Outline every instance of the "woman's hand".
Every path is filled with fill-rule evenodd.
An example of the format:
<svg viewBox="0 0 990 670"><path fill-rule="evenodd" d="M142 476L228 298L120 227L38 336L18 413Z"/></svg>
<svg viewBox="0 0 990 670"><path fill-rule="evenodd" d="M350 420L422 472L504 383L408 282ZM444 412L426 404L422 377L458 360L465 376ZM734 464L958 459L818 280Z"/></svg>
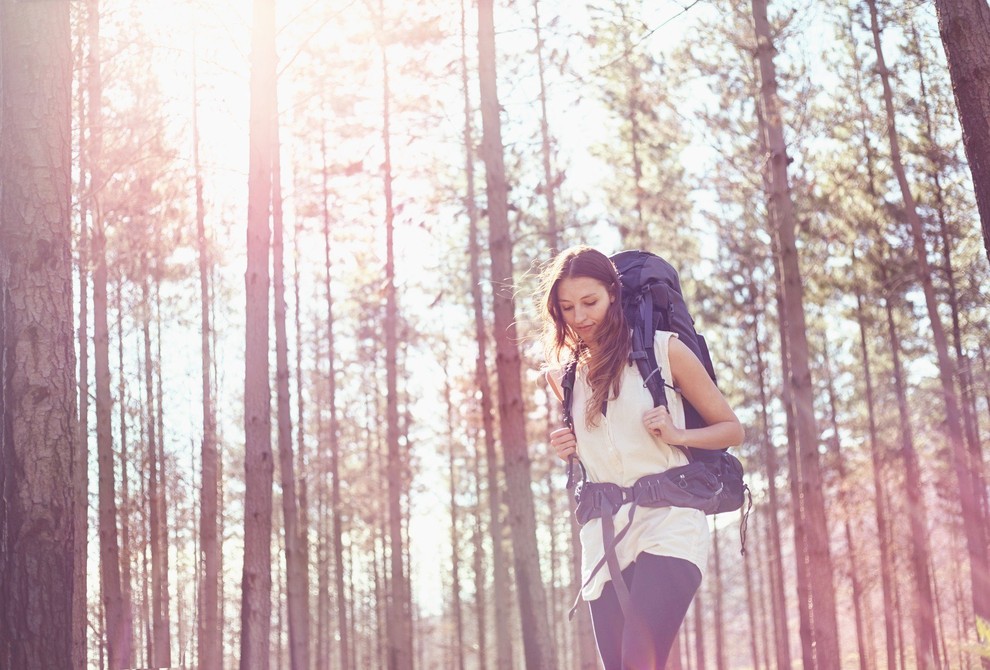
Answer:
<svg viewBox="0 0 990 670"><path fill-rule="evenodd" d="M565 427L554 430L550 434L550 444L559 458L566 461L572 456L576 456L576 439L573 432L570 428Z"/></svg>
<svg viewBox="0 0 990 670"><path fill-rule="evenodd" d="M676 427L668 410L665 406L659 406L646 411L643 416L643 421L644 425L649 432L662 440L669 445L683 445L686 437L685 430Z"/></svg>

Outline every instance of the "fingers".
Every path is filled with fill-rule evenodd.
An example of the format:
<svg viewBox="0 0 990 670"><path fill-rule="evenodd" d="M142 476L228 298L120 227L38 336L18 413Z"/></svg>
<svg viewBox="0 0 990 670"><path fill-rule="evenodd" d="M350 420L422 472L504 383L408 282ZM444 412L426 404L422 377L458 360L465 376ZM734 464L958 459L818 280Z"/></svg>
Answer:
<svg viewBox="0 0 990 670"><path fill-rule="evenodd" d="M566 461L571 456L576 455L576 439L572 430L566 427L554 430L550 434L550 445L558 457Z"/></svg>
<svg viewBox="0 0 990 670"><path fill-rule="evenodd" d="M672 417L666 407L660 406L652 409L646 412L643 417L643 421L644 425L648 431L657 436L662 437L674 428Z"/></svg>

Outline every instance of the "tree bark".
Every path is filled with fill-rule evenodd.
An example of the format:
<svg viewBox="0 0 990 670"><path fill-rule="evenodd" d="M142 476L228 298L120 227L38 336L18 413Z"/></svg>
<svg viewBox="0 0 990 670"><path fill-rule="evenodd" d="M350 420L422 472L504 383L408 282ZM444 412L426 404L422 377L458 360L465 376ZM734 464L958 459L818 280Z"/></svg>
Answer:
<svg viewBox="0 0 990 670"><path fill-rule="evenodd" d="M444 380L444 398L447 416L448 466L449 488L451 560L452 569L451 578L451 591L454 620L454 655L456 670L465 670L464 635L464 625L462 609L460 569L461 560L459 525L459 506L457 500L458 473L455 446L457 442L454 436L455 427L454 414L449 371ZM443 365L445 372L450 370L448 351L445 350Z"/></svg>
<svg viewBox="0 0 990 670"><path fill-rule="evenodd" d="M474 576L475 600L474 604L477 633L477 669L482 670L487 670L488 665L487 656L488 652L487 639L487 616L486 612L487 604L483 514L482 501L484 497L482 485L481 464L482 456L476 449L472 459L472 472L474 483L475 505L473 511L474 520L472 532L472 544L473 548L472 565ZM479 442L478 437L475 433L470 442L476 446Z"/></svg>
<svg viewBox="0 0 990 670"><path fill-rule="evenodd" d="M886 492L884 486L886 460L883 455L877 428L871 364L867 343L866 318L863 308L863 297L857 287L856 295L857 305L856 314L859 327L859 342L862 361L869 432L870 455L872 464L872 474L874 493L874 513L876 519L880 561L881 587L884 615L885 647L888 670L894 670L896 661L893 613L893 578L891 573L893 562L891 554L889 522L887 518Z"/></svg>
<svg viewBox="0 0 990 670"><path fill-rule="evenodd" d="M493 304L499 395L499 419L513 540L515 573L522 625L524 653L527 667L554 670L557 665L547 618L547 605L540 570L529 459L525 430L525 415L522 395L520 361L515 318L511 236L508 223L508 201L496 81L493 0L479 0L479 66L483 130L482 153L486 167Z"/></svg>
<svg viewBox="0 0 990 670"><path fill-rule="evenodd" d="M823 345L823 364L828 395L829 418L832 431L832 439L828 441L828 446L831 462L837 476L839 493L839 512L841 516L848 555L849 567L848 572L852 594L857 648L860 670L867 670L868 652L864 630L863 606L865 601L862 586L856 548L853 539L851 518L853 511L848 504L845 457L842 451L836 397L835 383L827 333L823 333L820 338Z"/></svg>
<svg viewBox="0 0 990 670"><path fill-rule="evenodd" d="M155 405L154 378L151 336L151 297L148 282L149 269L146 255L141 262L142 282L142 293L141 322L143 336L145 397L147 413L146 433L147 441L149 532L151 559L151 599L152 635L150 663L156 667L166 667L172 663L164 661L169 654L169 623L165 606L165 597L167 574L163 569L164 563L162 554L167 551L161 531L165 524L162 507L164 480L164 463L160 460L158 450L158 429Z"/></svg>
<svg viewBox="0 0 990 670"><path fill-rule="evenodd" d="M508 562L504 554L499 481L491 387L488 365L488 337L484 315L475 183L475 149L473 115L468 76L466 19L465 0L461 0L461 67L465 122L463 138L465 149L466 198L465 205L469 221L468 246L471 282L470 288L474 314L475 336L478 352L476 359L475 378L480 394L480 410L484 439L489 517L489 533L492 543L492 564L495 617L495 666L501 670L512 670L513 666L509 617L504 615L509 609L509 587Z"/></svg>
<svg viewBox="0 0 990 670"><path fill-rule="evenodd" d="M324 282L326 298L328 381L328 395L327 402L330 418L328 442L331 486L330 514L333 527L334 576L337 599L337 617L341 667L347 670L352 667L346 593L344 583L343 540L343 522L341 506L339 423L338 418L336 384L336 358L331 271L331 220L329 208L328 167L326 160L327 154L325 131L321 134L322 176L322 210L324 245Z"/></svg>
<svg viewBox="0 0 990 670"><path fill-rule="evenodd" d="M955 388L955 366L948 350L948 342L938 309L938 301L934 293L922 225L901 158L892 90L882 48L876 0L866 0L869 7L878 74L882 85L891 155L891 165L898 182L911 235L918 269L918 276L925 299L937 361L945 410L945 421L953 467L955 471L971 569L973 607L976 616L990 621L990 563L987 544L986 491L982 461L978 452L974 454L967 449L962 429L958 399ZM986 159L986 155L976 156L977 163ZM990 668L990 659L985 659L984 668ZM987 25L989 19L983 21L982 25Z"/></svg>
<svg viewBox="0 0 990 670"><path fill-rule="evenodd" d="M924 670L933 670L939 666L939 657L935 633L934 608L931 583L926 504L924 500L917 454L914 443L903 373L900 358L900 339L895 326L891 301L892 288L889 284L884 287L888 342L891 352L894 384L897 399L901 448L900 453L904 463L908 518L911 536L911 561L914 592L912 615L915 642L914 646L917 668ZM886 269L881 269L882 274L886 280Z"/></svg>
<svg viewBox="0 0 990 670"><path fill-rule="evenodd" d="M164 449L164 423L162 367L161 275L158 269L156 260L155 271L153 276L155 296L154 300L156 335L156 350L154 370L155 384L155 414L157 442L157 457L160 464L158 498L159 522L156 533L156 538L162 550L159 555L161 579L159 583L163 626L160 631L161 641L160 663L167 667L171 666L171 635L170 582L167 501L166 491L168 487L167 470L168 463Z"/></svg>
<svg viewBox="0 0 990 670"><path fill-rule="evenodd" d="M391 96L388 52L384 34L384 14L383 1L377 2L377 17L382 74L382 138L384 146L383 176L386 238L385 333L387 465L388 497L390 587L388 601L388 670L411 670L414 665L412 630L411 594L406 571L402 500L406 493L404 464L406 459L400 451L399 398L397 385L398 369L398 312L395 279L393 184L391 157Z"/></svg>
<svg viewBox="0 0 990 670"><path fill-rule="evenodd" d="M289 388L287 309L285 295L284 237L281 184L280 141L278 115L277 92L273 89L275 117L272 129L272 175L274 314L276 358L277 434L285 554L287 610L290 663L292 670L309 670L309 643L310 633L308 561L308 541L300 532L291 417L291 402Z"/></svg>
<svg viewBox="0 0 990 670"><path fill-rule="evenodd" d="M552 252L557 252L558 224L555 197L557 182L552 169L552 150L547 111L547 95L545 78L544 45L539 7L539 0L533 0L535 37L539 84L541 155L543 163L543 188L547 206L546 237L549 242L548 246Z"/></svg>
<svg viewBox="0 0 990 670"><path fill-rule="evenodd" d="M721 554L719 539L718 526L716 525L712 534L712 552L714 567L714 583L710 582L714 601L713 618L715 642L715 662L717 670L726 670L725 641L723 618L723 597Z"/></svg>
<svg viewBox="0 0 990 670"><path fill-rule="evenodd" d="M120 465L121 477L120 498L121 504L117 511L120 522L120 578L123 603L123 619L128 635L128 655L133 658L135 649L134 638L133 600L131 564L131 521L130 516L133 509L131 502L129 474L129 457L127 423L127 398L125 376L123 313L123 278L117 278L115 294L115 301L117 340L118 382L118 392L120 455Z"/></svg>
<svg viewBox="0 0 990 670"><path fill-rule="evenodd" d="M196 226L200 295L200 305L203 433L201 447L200 532L199 562L201 575L197 637L197 659L201 667L222 668L222 631L220 623L221 583L220 576L220 545L218 531L218 492L220 473L220 462L217 440L216 416L213 400L210 309L211 305L209 286L211 262L205 225L204 189L199 150L197 54L194 46L193 67L193 102L192 119L196 217Z"/></svg>
<svg viewBox="0 0 990 670"><path fill-rule="evenodd" d="M783 560L781 548L781 532L779 518L781 504L778 499L776 482L778 475L778 458L770 431L769 401L766 385L766 363L762 348L757 316L755 312L751 320L752 333L751 338L755 348L754 355L759 383L760 412L759 411L763 460L768 482L768 532L770 543L767 549L769 559L768 564L771 600L771 610L773 618L774 650L777 668L783 669L791 667L785 583L783 572ZM750 292L756 296L755 288Z"/></svg>
<svg viewBox="0 0 990 670"><path fill-rule="evenodd" d="M837 668L840 660L833 579L818 449L818 431L816 423L803 300L802 278L796 246L796 221L787 172L788 159L777 93L776 73L773 58L774 49L767 14L767 0L751 0L761 77L761 103L765 118L764 131L769 152L766 168L770 180L769 204L776 226L774 234L778 241L782 296L788 349L790 384L793 400L799 470L791 474L798 479L807 545L816 669Z"/></svg>
<svg viewBox="0 0 990 670"><path fill-rule="evenodd" d="M298 491L297 500L299 515L299 535L304 557L302 562L306 577L307 586L304 596L304 602L307 609L307 622L311 621L310 606L312 602L310 588L311 553L309 544L311 522L308 489L308 480L311 475L310 468L311 462L307 455L305 436L306 432L302 351L304 342L302 319L301 288L301 271L300 225L296 225L293 231L293 253L294 259L293 272L294 313L295 343L295 372L297 420L296 429L296 466ZM309 622L307 628L308 648L310 656L316 651ZM322 634L323 629L317 629L317 635Z"/></svg>
<svg viewBox="0 0 990 670"><path fill-rule="evenodd" d="M240 670L265 670L269 668L272 567L271 553L273 462L272 458L269 365L269 258L271 183L273 148L275 69L275 0L254 0L252 45L247 243L244 416L245 426L245 507L244 556L242 577Z"/></svg>
<svg viewBox="0 0 990 670"><path fill-rule="evenodd" d="M99 31L100 25L98 0L91 0L87 14L87 31L89 44L87 89L89 138L88 147L89 180L93 226L93 262L94 354L97 448L101 599L104 611L108 665L113 670L131 666L131 626L124 598L121 591L120 558L117 531L117 511L112 429L112 399L110 389L108 302L108 272L106 254L106 233L99 194L104 180L102 170L102 86Z"/></svg>
<svg viewBox="0 0 990 670"><path fill-rule="evenodd" d="M89 275L90 271L89 208L87 146L86 138L87 112L85 97L88 89L80 82L76 89L76 107L79 142L79 179L75 189L79 210L78 267L79 305L76 345L79 357L78 366L78 439L72 466L75 546L73 576L73 640L72 663L74 668L87 668L87 643L88 595L87 591L89 514L89 330ZM83 64L83 48L87 38L83 32L77 37L74 60L79 66ZM87 23L90 18L87 5Z"/></svg>
<svg viewBox="0 0 990 670"><path fill-rule="evenodd" d="M73 315L71 189L71 88L72 62L68 3L1 1L0 6L0 227L0 667L30 670L71 667L73 636L74 498L72 488L73 464L78 443Z"/></svg>
<svg viewBox="0 0 990 670"><path fill-rule="evenodd" d="M962 129L962 139L973 180L975 194L981 221L986 255L990 260L990 100L986 94L990 87L990 7L985 0L935 0L940 33L948 64L957 109Z"/></svg>

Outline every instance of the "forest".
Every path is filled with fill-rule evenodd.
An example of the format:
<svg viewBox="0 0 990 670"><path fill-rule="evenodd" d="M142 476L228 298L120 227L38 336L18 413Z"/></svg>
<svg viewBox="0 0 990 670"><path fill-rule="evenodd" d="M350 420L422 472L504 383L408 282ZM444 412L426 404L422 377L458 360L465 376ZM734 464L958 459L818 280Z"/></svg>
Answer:
<svg viewBox="0 0 990 670"><path fill-rule="evenodd" d="M990 8L985 0L415 0L180 0L161 4L115 0L0 0L0 670L175 668L268 670L599 669L587 606L566 616L581 585L580 545L563 463L549 446L549 433L563 424L560 404L547 385L537 297L539 273L557 252L575 245L653 251L677 267L696 327L708 339L721 389L745 427L746 440L732 451L744 464L752 507L710 517L711 557L667 667L682 670L990 670L990 96Z"/></svg>

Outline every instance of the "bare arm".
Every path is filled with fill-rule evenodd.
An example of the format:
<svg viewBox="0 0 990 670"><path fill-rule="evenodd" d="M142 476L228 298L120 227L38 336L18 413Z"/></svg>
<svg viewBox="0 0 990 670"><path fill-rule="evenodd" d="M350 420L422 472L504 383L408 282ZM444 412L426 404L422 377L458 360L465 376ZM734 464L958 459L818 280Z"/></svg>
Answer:
<svg viewBox="0 0 990 670"><path fill-rule="evenodd" d="M685 429L674 426L669 413L665 407L653 408L644 414L644 423L649 430L669 444L716 450L740 444L744 438L744 432L740 422L722 394L712 381L704 367L691 350L675 336L669 339L669 358L675 385L679 388L684 397L699 413L708 425L701 428Z"/></svg>

